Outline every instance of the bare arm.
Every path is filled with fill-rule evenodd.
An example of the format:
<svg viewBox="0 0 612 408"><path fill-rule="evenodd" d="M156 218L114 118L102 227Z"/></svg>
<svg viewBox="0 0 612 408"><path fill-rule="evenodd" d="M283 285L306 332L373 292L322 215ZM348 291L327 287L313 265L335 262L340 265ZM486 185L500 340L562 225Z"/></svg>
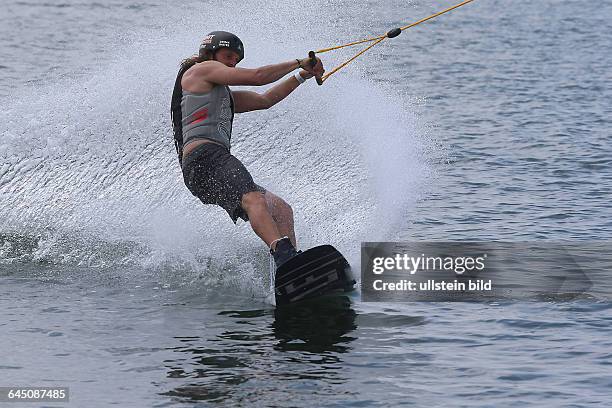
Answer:
<svg viewBox="0 0 612 408"><path fill-rule="evenodd" d="M300 84L295 77L291 77L271 88L262 94L250 91L231 91L234 98L235 113L240 113L264 109L268 109L284 99L300 85ZM300 74L304 78L309 78L313 76L305 71L301 71Z"/></svg>
<svg viewBox="0 0 612 408"><path fill-rule="evenodd" d="M207 61L197 65L192 71L193 80L198 81L206 81L214 84L227 85L252 85L256 86L265 85L276 81L284 76L288 73L298 68L298 62L295 60L277 64L269 65L254 69L250 69L229 67L217 61Z"/></svg>

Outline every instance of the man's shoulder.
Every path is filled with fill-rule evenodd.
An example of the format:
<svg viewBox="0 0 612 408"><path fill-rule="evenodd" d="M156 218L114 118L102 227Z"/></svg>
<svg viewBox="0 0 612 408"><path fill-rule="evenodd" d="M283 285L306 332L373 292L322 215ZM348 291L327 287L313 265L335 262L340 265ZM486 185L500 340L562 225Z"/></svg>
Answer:
<svg viewBox="0 0 612 408"><path fill-rule="evenodd" d="M217 61L202 61L204 62L197 63L193 66L188 69L183 76L183 79L182 83L193 81L206 81L209 74L220 67L224 67L226 66Z"/></svg>
<svg viewBox="0 0 612 408"><path fill-rule="evenodd" d="M187 72L191 72L193 74L200 74L205 73L212 68L218 67L220 66L224 67L224 65L217 61L212 60L208 61L205 61L194 64L192 67L187 70Z"/></svg>

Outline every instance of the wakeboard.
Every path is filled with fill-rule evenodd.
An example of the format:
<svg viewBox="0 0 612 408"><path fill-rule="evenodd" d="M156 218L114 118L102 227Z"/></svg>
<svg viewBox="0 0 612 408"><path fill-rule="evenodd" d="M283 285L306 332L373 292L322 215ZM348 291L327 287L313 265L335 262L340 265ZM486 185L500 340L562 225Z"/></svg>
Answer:
<svg viewBox="0 0 612 408"><path fill-rule="evenodd" d="M274 276L274 289L276 305L279 306L334 293L341 293L351 291L356 283L353 277L349 263L340 252L330 245L323 245L312 248L293 257L276 269Z"/></svg>

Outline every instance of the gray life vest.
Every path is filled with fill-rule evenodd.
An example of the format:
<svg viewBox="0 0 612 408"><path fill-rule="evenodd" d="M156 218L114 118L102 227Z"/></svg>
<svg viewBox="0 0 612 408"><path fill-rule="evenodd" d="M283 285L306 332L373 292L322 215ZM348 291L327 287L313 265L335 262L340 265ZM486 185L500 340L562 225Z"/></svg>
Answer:
<svg viewBox="0 0 612 408"><path fill-rule="evenodd" d="M232 131L232 126L234 114L234 101L229 87L225 85L215 85L210 92L204 93L194 93L184 90L182 91L181 106L182 141L183 146L200 139L207 139L220 143L229 150Z"/></svg>

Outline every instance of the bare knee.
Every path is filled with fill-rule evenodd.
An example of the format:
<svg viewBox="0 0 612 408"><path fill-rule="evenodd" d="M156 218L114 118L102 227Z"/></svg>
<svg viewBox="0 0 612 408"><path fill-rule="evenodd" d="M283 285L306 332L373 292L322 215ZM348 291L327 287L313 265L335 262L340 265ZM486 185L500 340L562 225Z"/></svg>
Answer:
<svg viewBox="0 0 612 408"><path fill-rule="evenodd" d="M264 195L260 192L249 192L242 196L241 204L244 210L248 213L254 211L268 211L267 204Z"/></svg>

